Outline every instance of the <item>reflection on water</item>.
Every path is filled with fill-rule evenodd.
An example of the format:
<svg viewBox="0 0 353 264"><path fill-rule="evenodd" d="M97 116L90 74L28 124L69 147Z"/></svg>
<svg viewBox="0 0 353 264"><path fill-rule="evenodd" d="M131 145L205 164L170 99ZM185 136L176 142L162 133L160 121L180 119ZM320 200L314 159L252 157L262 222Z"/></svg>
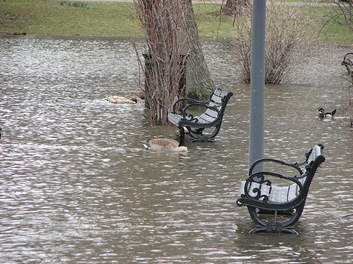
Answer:
<svg viewBox="0 0 353 264"><path fill-rule="evenodd" d="M334 262L349 263L353 256L353 217L352 198L353 148L352 131L343 121L347 99L345 72L340 63L347 50L340 48L319 50L307 64L293 70L284 84L266 87L266 112L265 151L267 156L288 160L303 160L305 152L318 142L324 144L327 159L314 180L303 215L295 227L301 236L278 234L246 235L253 225L245 208L239 208L234 204L240 181L246 177L247 167L249 91L247 85L238 84L238 70L230 54L230 46L226 41L208 40L204 42L204 50L217 86L234 93L227 107L223 125L216 143L188 143L188 153L157 153L146 151L139 142L150 137L176 137L176 127L150 127L145 120L142 100L136 105L111 105L104 98L110 95L132 96L137 88L138 68L130 40L125 39L39 38L27 37L0 38L0 126L4 128L2 141L4 153L0 161L0 212L0 262L107 263L206 263L273 262L330 263ZM319 106L338 110L337 119L326 121L318 120L316 111ZM138 40L138 48L143 51L143 42Z"/></svg>

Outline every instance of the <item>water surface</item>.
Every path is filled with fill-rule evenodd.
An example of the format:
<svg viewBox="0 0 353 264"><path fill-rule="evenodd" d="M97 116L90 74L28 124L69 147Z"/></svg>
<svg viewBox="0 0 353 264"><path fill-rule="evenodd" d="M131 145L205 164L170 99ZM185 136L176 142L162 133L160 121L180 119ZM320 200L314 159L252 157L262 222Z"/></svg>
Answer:
<svg viewBox="0 0 353 264"><path fill-rule="evenodd" d="M282 85L266 86L265 155L290 161L303 161L305 152L318 142L324 144L326 161L319 170L312 185L303 215L296 225L299 236L283 234L267 234L247 235L254 226L245 208L238 208L235 203L240 181L246 178L248 163L249 86L239 83L239 70L232 57L230 43L220 40L207 40L203 42L205 55L217 86L234 93L227 107L222 128L215 143L187 143L189 151L183 154L147 152L139 142L150 137L164 137L177 138L176 127L151 127L144 117L144 103L140 100L137 105L111 105L104 99L110 95L133 96L138 86L138 67L130 39L58 38L21 37L0 37L0 125L3 129L2 145L4 153L0 160L0 262L5 263L216 263L349 263L353 257L353 216L352 199L353 173L353 142L352 131L344 121L348 94L345 68L340 65L347 48L321 48L313 53L308 61L293 69ZM329 109L337 108L337 119L324 121L317 118L317 107ZM143 41L136 40L139 51L143 53Z"/></svg>

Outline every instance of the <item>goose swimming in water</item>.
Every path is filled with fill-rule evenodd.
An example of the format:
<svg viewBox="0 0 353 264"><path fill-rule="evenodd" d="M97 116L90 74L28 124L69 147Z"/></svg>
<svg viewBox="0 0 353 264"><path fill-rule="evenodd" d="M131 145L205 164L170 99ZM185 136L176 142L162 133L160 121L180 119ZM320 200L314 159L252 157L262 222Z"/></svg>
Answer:
<svg viewBox="0 0 353 264"><path fill-rule="evenodd" d="M318 116L321 118L333 118L334 114L335 116L336 110L335 108L334 110L329 112L325 112L323 108L319 108L318 111L319 112Z"/></svg>
<svg viewBox="0 0 353 264"><path fill-rule="evenodd" d="M129 99L124 97L118 96L109 96L111 97L107 97L107 99L110 103L119 104L133 104L137 103L137 99L135 98L134 97Z"/></svg>
<svg viewBox="0 0 353 264"><path fill-rule="evenodd" d="M183 144L181 144L177 141L173 139L165 138L155 138L153 139L149 139L145 141L141 141L141 142L147 150L148 149L158 151L187 151L187 147Z"/></svg>

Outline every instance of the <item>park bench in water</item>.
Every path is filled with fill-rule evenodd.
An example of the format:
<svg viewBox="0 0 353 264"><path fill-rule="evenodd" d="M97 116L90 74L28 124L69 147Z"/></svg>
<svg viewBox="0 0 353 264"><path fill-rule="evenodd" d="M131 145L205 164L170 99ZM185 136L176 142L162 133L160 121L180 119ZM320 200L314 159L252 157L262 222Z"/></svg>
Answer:
<svg viewBox="0 0 353 264"><path fill-rule="evenodd" d="M221 127L224 112L229 99L234 94L231 92L225 92L218 88L210 95L210 100L206 101L200 101L188 98L182 98L175 102L172 112L168 114L168 120L179 128L180 132L180 137L183 138L186 131L190 134L191 141L214 141L215 137L218 133ZM201 107L204 111L197 115L192 112L195 107ZM207 128L211 128L211 132L205 133Z"/></svg>
<svg viewBox="0 0 353 264"><path fill-rule="evenodd" d="M353 53L347 53L344 57L343 62L342 60L342 65L344 65L346 67L347 71L349 74L353 74Z"/></svg>
<svg viewBox="0 0 353 264"><path fill-rule="evenodd" d="M311 183L316 172L321 163L325 161L322 151L324 147L320 144L314 146L306 155L305 161L301 163L288 163L280 160L270 159L262 159L255 161L249 170L249 176L247 180L241 182L241 186L237 198L237 205L242 206L247 206L250 215L257 227L249 232L251 233L262 232L269 232L278 233L282 232L298 234L294 229L294 224L298 221L302 214ZM266 165L266 163L274 163L280 166L284 165L288 168L295 171L299 175L289 176L275 172L267 171L263 171L253 172L256 166L260 164ZM281 185L274 185L280 181L288 182Z"/></svg>

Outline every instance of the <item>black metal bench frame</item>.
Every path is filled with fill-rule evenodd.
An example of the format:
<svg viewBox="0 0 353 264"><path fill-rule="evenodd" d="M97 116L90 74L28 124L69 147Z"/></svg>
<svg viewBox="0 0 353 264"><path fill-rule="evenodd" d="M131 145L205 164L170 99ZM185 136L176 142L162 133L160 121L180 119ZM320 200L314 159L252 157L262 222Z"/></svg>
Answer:
<svg viewBox="0 0 353 264"><path fill-rule="evenodd" d="M348 74L353 74L353 53L350 52L345 55L343 60L341 64L345 66L347 70Z"/></svg>
<svg viewBox="0 0 353 264"><path fill-rule="evenodd" d="M323 145L319 144L314 146L306 155L306 160L301 163L288 163L280 160L272 159L260 159L253 163L249 170L249 178L245 181L243 181L237 197L237 206L247 206L251 219L256 223L256 228L248 233L266 232L273 233L278 233L283 232L287 233L298 234L294 229L294 225L301 217L312 180L320 164L326 160L322 153ZM299 174L299 176L289 176L267 171L262 171L253 173L255 166L267 162L272 162L291 167L295 169ZM277 187L268 179L269 177L282 179L292 182L291 186L283 187ZM286 201L283 200L283 194L278 200L279 192L285 193L287 187L288 189ZM270 196L277 191L274 198ZM275 216L268 217L270 214Z"/></svg>
<svg viewBox="0 0 353 264"><path fill-rule="evenodd" d="M210 96L209 101L200 101L188 98L181 98L174 103L172 112L168 114L168 120L179 128L180 132L180 138L185 138L185 128L190 136L192 142L197 141L213 141L220 130L225 109L228 102L233 93L223 91L218 87ZM188 111L196 106L200 106L206 109L201 115L195 116ZM212 132L206 134L204 131L207 128L214 128Z"/></svg>

